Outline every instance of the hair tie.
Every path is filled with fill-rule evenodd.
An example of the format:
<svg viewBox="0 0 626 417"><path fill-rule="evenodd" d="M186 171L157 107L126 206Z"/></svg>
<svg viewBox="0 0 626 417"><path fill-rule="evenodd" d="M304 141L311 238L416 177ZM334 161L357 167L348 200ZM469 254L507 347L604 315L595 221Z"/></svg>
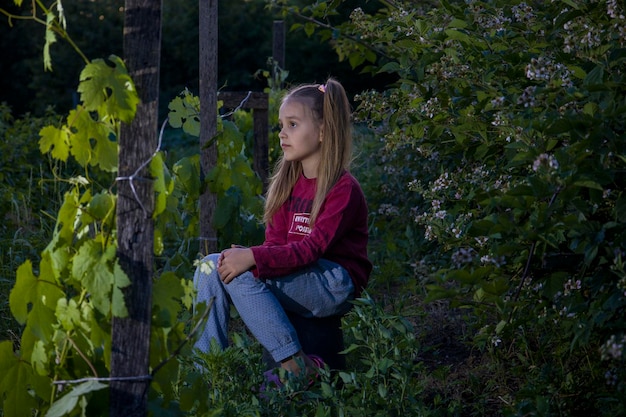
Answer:
<svg viewBox="0 0 626 417"><path fill-rule="evenodd" d="M326 91L326 85L322 84L321 84L317 87L319 88L317 89L323 93L327 92Z"/></svg>

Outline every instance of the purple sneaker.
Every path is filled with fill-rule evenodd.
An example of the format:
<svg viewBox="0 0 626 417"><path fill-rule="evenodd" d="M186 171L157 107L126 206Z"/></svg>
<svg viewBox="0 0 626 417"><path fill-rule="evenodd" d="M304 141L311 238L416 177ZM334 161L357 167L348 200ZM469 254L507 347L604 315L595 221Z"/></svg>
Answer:
<svg viewBox="0 0 626 417"><path fill-rule="evenodd" d="M284 385L279 376L279 368L278 368L268 370L263 373L264 381L259 388L259 393L262 398L266 398L264 393L271 389L280 389ZM307 356L313 363L316 368L325 368L325 363L321 357L317 355L312 354ZM309 387L313 385L317 379L319 375L317 371L312 372L311 378L309 381Z"/></svg>

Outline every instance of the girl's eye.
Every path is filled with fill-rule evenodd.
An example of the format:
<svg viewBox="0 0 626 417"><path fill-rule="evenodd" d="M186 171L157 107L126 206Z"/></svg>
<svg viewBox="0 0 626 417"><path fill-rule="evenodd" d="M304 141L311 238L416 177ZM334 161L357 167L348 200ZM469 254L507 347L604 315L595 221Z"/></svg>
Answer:
<svg viewBox="0 0 626 417"><path fill-rule="evenodd" d="M280 132L283 128L284 126L281 124L279 124L272 130ZM297 126L297 123L295 122L288 122L286 127L293 128Z"/></svg>

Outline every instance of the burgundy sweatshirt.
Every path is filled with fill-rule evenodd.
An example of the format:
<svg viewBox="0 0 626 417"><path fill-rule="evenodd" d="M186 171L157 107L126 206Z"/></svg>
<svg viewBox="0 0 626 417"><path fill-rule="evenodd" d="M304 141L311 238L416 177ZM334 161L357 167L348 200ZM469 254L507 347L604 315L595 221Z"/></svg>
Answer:
<svg viewBox="0 0 626 417"><path fill-rule="evenodd" d="M347 270L355 286L355 296L359 296L367 284L372 267L367 255L368 229L368 215L365 197L357 180L350 173L345 172L329 192L316 219L314 227L311 229L309 220L316 189L316 179L308 179L302 175L296 183L289 198L273 216L271 224L266 226L264 245L251 247L256 262L255 275L263 279L272 279L292 273L323 258L339 264Z"/></svg>

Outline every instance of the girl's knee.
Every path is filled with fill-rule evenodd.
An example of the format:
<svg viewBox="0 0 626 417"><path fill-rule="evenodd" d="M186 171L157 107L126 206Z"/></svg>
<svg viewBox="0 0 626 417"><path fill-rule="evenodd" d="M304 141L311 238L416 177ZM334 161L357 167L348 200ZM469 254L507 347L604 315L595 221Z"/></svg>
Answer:
<svg viewBox="0 0 626 417"><path fill-rule="evenodd" d="M264 283L256 278L252 273L248 271L238 276L229 283L224 285L225 290L230 294L234 296L247 296L253 294L257 294L264 291L269 291L266 287Z"/></svg>

